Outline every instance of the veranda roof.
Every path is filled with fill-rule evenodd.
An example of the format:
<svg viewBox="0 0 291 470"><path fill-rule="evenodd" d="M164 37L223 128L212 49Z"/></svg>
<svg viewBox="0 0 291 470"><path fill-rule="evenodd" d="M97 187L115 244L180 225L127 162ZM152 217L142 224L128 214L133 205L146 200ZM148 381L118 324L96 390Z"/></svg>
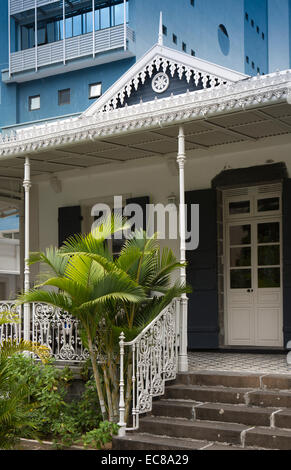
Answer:
<svg viewBox="0 0 291 470"><path fill-rule="evenodd" d="M108 90L102 97L80 116L24 127L3 136L0 140L0 176L22 178L24 158L30 156L32 176L43 174L52 174L64 171L159 156L177 152L177 138L179 125L183 123L186 137L186 148L192 154L211 151L225 145L257 142L270 137L291 134L291 70L253 77L243 75L162 46L158 45L153 48ZM142 87L146 74L152 74L154 67L184 76L187 81L201 79L207 88L178 95L129 106L123 105L124 96L129 96L132 90Z"/></svg>

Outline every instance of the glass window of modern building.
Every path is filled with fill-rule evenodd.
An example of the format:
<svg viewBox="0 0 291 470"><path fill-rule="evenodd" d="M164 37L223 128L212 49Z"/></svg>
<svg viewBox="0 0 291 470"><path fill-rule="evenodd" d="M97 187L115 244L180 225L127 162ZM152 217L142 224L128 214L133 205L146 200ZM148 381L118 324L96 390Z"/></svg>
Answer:
<svg viewBox="0 0 291 470"><path fill-rule="evenodd" d="M37 96L30 96L29 99L29 110L32 111L40 109L40 95L35 95Z"/></svg>
<svg viewBox="0 0 291 470"><path fill-rule="evenodd" d="M100 82L98 83L90 84L89 87L89 99L95 99L100 97L102 93L102 83Z"/></svg>
<svg viewBox="0 0 291 470"><path fill-rule="evenodd" d="M60 8L58 13L51 17L50 10L38 9L36 19L34 10L29 10L27 16L27 20L22 20L20 24L15 23L15 44L16 50L24 50L34 47L35 43L35 23L37 23L37 31L38 45L56 42L63 39L63 18L65 14L65 39L86 34L93 31L93 23L95 24L95 31L120 25L124 23L124 4L123 0L111 1L111 6L104 6L105 1L101 4L96 2L93 22L93 9L88 8L88 2L79 2L77 6L70 2L66 2L65 10ZM126 17L128 23L128 2L126 2ZM16 40L19 34L20 40ZM82 3L84 3L84 8L82 8Z"/></svg>
<svg viewBox="0 0 291 470"><path fill-rule="evenodd" d="M58 104L61 105L70 104L70 96L71 92L70 88L66 89L60 90L58 92Z"/></svg>

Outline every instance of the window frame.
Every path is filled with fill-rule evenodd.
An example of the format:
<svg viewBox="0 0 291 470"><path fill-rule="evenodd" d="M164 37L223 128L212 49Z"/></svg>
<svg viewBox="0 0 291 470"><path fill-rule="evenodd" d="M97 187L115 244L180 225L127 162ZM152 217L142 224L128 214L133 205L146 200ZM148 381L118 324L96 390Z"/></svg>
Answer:
<svg viewBox="0 0 291 470"><path fill-rule="evenodd" d="M61 106L71 104L71 88L68 88L64 89L58 90L58 106ZM68 93L69 99L68 103L67 101L65 102L61 102L61 97L63 92L70 92Z"/></svg>
<svg viewBox="0 0 291 470"><path fill-rule="evenodd" d="M40 109L40 94L36 95L30 96L28 98L28 108L30 112L35 111ZM39 102L39 106L37 107L32 107L32 103L34 99L35 99L38 98Z"/></svg>
<svg viewBox="0 0 291 470"><path fill-rule="evenodd" d="M97 82L93 83L90 83L88 86L88 97L90 100L93 99L97 99L101 97L102 95L102 82ZM100 85L100 94L98 95L91 96L91 87L97 86Z"/></svg>

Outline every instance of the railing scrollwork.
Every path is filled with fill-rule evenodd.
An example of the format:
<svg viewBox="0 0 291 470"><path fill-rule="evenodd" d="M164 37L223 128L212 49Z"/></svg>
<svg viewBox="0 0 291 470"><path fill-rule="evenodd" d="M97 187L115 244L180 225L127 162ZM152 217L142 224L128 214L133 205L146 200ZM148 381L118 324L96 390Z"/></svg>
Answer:
<svg viewBox="0 0 291 470"><path fill-rule="evenodd" d="M124 341L125 337L121 333L120 340L120 418L119 422L120 430L119 435L124 436L126 431L131 431L139 428L139 415L152 411L152 404L153 398L164 394L166 382L175 379L178 371L179 337L179 299L175 299L172 303L163 310L143 331L135 340L128 342ZM124 395L125 383L125 372L124 367L126 354L131 355L132 371L131 384L132 382L132 427L128 428L125 419L125 399ZM127 380L131 379L127 376Z"/></svg>

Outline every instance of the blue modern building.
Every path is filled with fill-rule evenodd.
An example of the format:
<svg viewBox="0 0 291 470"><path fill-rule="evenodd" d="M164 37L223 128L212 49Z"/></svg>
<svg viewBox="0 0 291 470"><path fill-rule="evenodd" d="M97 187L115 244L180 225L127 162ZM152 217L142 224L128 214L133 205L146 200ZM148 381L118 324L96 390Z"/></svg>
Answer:
<svg viewBox="0 0 291 470"><path fill-rule="evenodd" d="M158 33L159 12L163 11L163 41L166 46L249 75L264 74L280 69L288 69L290 64L290 0L222 0L218 2L213 0L133 0L2 0L0 7L0 38L2 46L0 52L1 75L0 128L81 113L113 84L141 57L147 52L156 40ZM278 24L280 24L280 35L278 36Z"/></svg>

